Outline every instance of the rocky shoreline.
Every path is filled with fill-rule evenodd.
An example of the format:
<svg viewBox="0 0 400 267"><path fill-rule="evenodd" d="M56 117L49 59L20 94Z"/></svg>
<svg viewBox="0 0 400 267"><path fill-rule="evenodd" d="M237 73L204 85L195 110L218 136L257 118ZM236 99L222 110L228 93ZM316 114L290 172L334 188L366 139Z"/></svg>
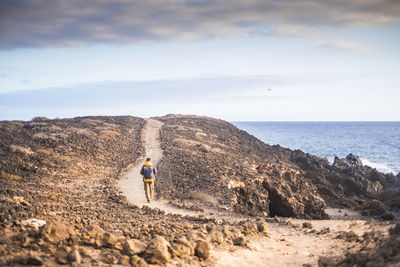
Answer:
<svg viewBox="0 0 400 267"><path fill-rule="evenodd" d="M159 209L139 208L129 203L116 186L128 167L143 156L144 150L141 134L146 120L133 117L86 117L52 120L37 118L29 122L15 121L0 121L0 265L42 265L105 266L114 264L140 266L173 262L177 265L206 266L211 263L210 250L218 246L246 247L249 238L268 236L268 223L287 224L286 219L270 219L274 216L310 219L326 219L325 206L347 207L362 210L366 216L377 216L383 219L396 220L392 212L400 207L397 198L398 177L382 174L373 169L358 165L356 157L335 160L334 164L308 154L266 144L226 122L205 117L170 115L158 119L164 122L161 132L161 140L164 156L159 168L160 179L156 185L157 195L180 207L200 211L205 208L246 217L240 221L228 221L217 217L170 215ZM377 250L397 238L395 233L376 241Z"/></svg>
<svg viewBox="0 0 400 267"><path fill-rule="evenodd" d="M256 138L226 122L206 117L170 115L159 119L164 122L161 134L164 157L159 170L164 178L160 183L158 191L163 197L174 200L190 199L213 207L258 216L262 215L318 219L329 218L324 211L326 206L362 210L364 215L377 216L386 220L392 220L396 218L392 212L400 209L399 202L400 175L384 174L367 166L362 166L361 161L355 156L350 154L346 159L336 159L332 165L326 160L303 152L265 144Z"/></svg>

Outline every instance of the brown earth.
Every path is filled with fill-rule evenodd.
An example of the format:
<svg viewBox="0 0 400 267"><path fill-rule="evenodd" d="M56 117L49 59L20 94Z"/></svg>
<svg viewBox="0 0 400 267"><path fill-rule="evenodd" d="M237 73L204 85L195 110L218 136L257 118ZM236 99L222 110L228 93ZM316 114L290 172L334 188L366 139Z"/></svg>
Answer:
<svg viewBox="0 0 400 267"><path fill-rule="evenodd" d="M244 266L252 263L244 255L258 256L260 264L297 266L301 263L315 265L319 260L330 264L335 261L352 262L350 254L345 258L345 251L355 254L366 246L364 234L379 230L384 232L379 240L371 238L379 251L393 243L393 235L385 234L392 225L384 222L337 220L305 221L290 219L268 218L275 215L302 218L328 219L325 204L357 208L368 207L372 214L389 216L391 208L396 207L394 198L383 199L379 194L369 194L376 189L382 190L394 184L392 176L384 175L366 167L333 166L325 160L303 153L265 144L226 122L197 116L167 116L159 119L164 123L161 129L161 144L164 155L160 164L156 190L159 199L168 199L174 206L199 212L211 210L207 215L185 216L166 213L163 207L137 206L127 201L126 197L118 188L118 182L134 166L140 165L148 147L142 138L145 120L128 116L124 117L90 117L50 120L41 117L29 122L15 121L0 121L0 265L42 265L105 266L113 264L140 266L151 264L189 266L225 266L239 257ZM361 190L356 200L350 194L353 187ZM334 186L342 186L343 190L334 191L333 183L344 180ZM268 247L271 252L266 256L263 249ZM389 254L384 259L395 259ZM333 174L341 176L330 179Z"/></svg>

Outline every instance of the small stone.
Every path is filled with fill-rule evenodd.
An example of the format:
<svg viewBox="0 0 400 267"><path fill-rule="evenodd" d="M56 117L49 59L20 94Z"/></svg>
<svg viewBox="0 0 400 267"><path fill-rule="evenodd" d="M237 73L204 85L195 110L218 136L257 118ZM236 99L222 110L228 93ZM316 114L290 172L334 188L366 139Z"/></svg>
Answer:
<svg viewBox="0 0 400 267"><path fill-rule="evenodd" d="M119 259L118 264L123 265L129 265L130 263L130 257L126 255L121 255L123 256Z"/></svg>
<svg viewBox="0 0 400 267"><path fill-rule="evenodd" d="M239 246L246 246L247 242L246 241L243 237L238 237L237 239L236 237L233 241L234 245Z"/></svg>
<svg viewBox="0 0 400 267"><path fill-rule="evenodd" d="M195 255L198 257L203 260L207 259L209 256L210 247L208 243L204 241L198 241L196 244L195 251Z"/></svg>
<svg viewBox="0 0 400 267"><path fill-rule="evenodd" d="M114 264L116 261L117 260L115 256L111 253L109 252L107 252L103 254L103 262L110 264Z"/></svg>
<svg viewBox="0 0 400 267"><path fill-rule="evenodd" d="M262 233L264 233L268 232L268 224L265 222L259 222L257 225L258 231Z"/></svg>
<svg viewBox="0 0 400 267"><path fill-rule="evenodd" d="M67 264L68 262L68 257L70 250L68 247L58 247L56 251L55 257L58 263L63 264Z"/></svg>
<svg viewBox="0 0 400 267"><path fill-rule="evenodd" d="M312 229L313 227L311 223L309 222L304 222L302 226L304 227L302 228L305 228Z"/></svg>
<svg viewBox="0 0 400 267"><path fill-rule="evenodd" d="M76 250L74 250L70 253L68 257L69 261L78 263L79 265L81 262L81 256L78 250L74 249Z"/></svg>
<svg viewBox="0 0 400 267"><path fill-rule="evenodd" d="M330 232L330 228L328 227L323 228L320 232L320 234L326 234Z"/></svg>
<svg viewBox="0 0 400 267"><path fill-rule="evenodd" d="M39 266L43 264L43 262L42 258L36 255L31 255L28 260L27 264L30 265Z"/></svg>

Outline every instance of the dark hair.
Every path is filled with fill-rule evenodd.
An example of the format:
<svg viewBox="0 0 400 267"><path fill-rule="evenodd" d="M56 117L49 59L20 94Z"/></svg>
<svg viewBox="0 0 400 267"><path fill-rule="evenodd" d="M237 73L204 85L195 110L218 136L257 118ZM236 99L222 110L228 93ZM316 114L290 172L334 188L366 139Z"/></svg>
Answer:
<svg viewBox="0 0 400 267"><path fill-rule="evenodd" d="M146 161L150 161L151 159L152 158L147 158Z"/></svg>

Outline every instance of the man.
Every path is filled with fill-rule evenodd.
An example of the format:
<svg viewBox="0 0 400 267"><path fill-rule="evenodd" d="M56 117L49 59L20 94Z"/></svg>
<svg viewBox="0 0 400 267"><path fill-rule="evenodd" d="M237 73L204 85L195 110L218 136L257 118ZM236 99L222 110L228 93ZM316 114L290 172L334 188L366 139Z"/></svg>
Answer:
<svg viewBox="0 0 400 267"><path fill-rule="evenodd" d="M156 170L155 168L150 161L152 159L148 158L147 157L146 161L142 167L140 174L143 176L145 194L147 199L147 201L149 204L152 198L153 198L154 184L154 179L156 174Z"/></svg>

